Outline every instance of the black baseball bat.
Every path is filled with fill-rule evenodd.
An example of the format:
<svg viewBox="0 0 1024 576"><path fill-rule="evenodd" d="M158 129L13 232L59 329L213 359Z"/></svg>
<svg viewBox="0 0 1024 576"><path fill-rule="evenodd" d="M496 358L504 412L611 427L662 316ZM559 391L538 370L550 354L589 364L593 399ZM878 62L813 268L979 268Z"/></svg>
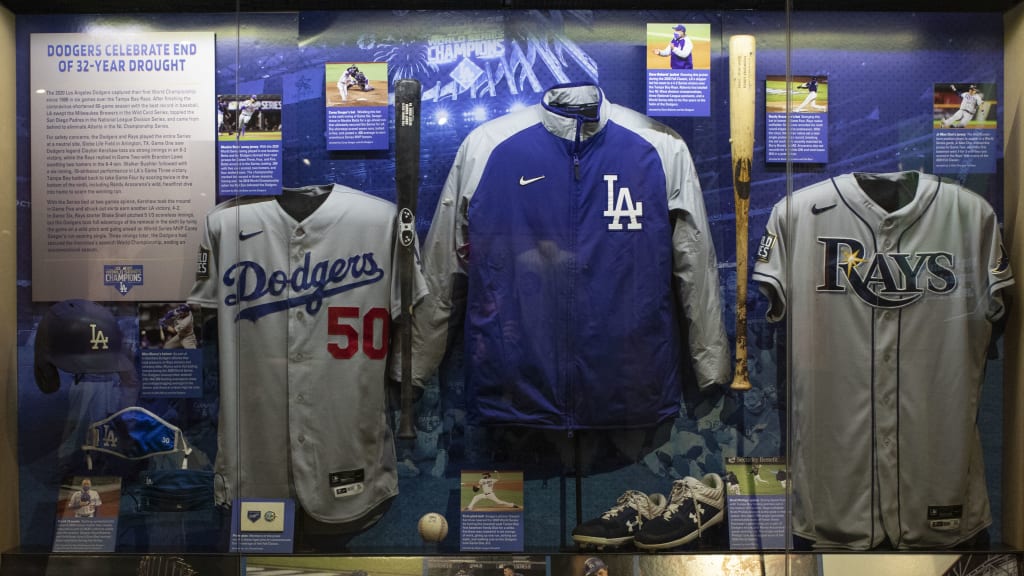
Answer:
<svg viewBox="0 0 1024 576"><path fill-rule="evenodd" d="M396 172L399 241L401 245L399 253L400 294L401 300L400 334L401 338L401 412L399 424L398 437L404 439L416 438L412 375L412 327L415 236L415 211L417 202L419 181L421 86L419 81L414 79L399 79L395 85Z"/></svg>

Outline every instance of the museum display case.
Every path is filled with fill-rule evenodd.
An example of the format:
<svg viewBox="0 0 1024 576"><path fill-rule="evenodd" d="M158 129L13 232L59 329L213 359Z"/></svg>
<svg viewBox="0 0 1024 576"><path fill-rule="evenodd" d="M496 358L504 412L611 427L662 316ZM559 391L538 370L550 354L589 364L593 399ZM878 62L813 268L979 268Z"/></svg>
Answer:
<svg viewBox="0 0 1024 576"><path fill-rule="evenodd" d="M841 574L887 564L915 574L1018 574L1024 545L1024 394L1020 391L1017 202L1021 188L1022 10L1013 4L836 7L807 2L683 7L511 3L356 5L230 3L128 6L114 2L50 7L5 1L11 121L0 133L11 161L4 189L14 207L4 237L10 351L4 489L15 497L0 567L3 574L311 573L541 576L711 573Z"/></svg>

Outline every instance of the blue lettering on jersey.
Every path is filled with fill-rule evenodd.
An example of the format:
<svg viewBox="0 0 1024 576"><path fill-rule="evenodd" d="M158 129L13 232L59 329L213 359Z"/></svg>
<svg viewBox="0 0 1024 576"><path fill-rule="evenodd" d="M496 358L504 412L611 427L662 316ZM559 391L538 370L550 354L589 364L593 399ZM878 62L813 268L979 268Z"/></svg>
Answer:
<svg viewBox="0 0 1024 576"><path fill-rule="evenodd" d="M266 296L277 297L289 290L293 295L282 299L253 306L239 311L235 319L255 321L264 316L280 311L304 305L308 313L317 314L325 298L382 280L385 274L383 269L377 264L373 252L364 254L312 263L310 252L306 252L303 263L292 271L290 276L283 270L266 271L261 264L251 261L241 261L231 266L222 277L224 286L238 288L224 300L227 306L237 306L242 303L256 301Z"/></svg>
<svg viewBox="0 0 1024 576"><path fill-rule="evenodd" d="M878 252L868 257L862 243L856 239L819 237L817 242L824 246L823 270L823 283L815 288L817 292L846 293L848 289L853 291L864 303L877 308L901 308L916 302L928 291L937 294L949 293L957 287L957 279L953 270L955 257L949 252L920 252L915 254Z"/></svg>

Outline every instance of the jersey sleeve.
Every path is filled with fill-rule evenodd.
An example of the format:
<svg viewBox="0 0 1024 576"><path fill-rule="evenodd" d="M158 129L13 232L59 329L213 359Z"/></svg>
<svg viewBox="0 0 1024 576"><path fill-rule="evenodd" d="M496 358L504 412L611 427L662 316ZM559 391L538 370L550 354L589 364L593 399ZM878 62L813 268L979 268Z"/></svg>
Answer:
<svg viewBox="0 0 1024 576"><path fill-rule="evenodd" d="M991 321L997 321L1003 316L1006 310L1002 291L1015 283L1008 254L1005 249L995 214L990 212L985 227L984 249L987 253L988 273L988 301L987 318Z"/></svg>
<svg viewBox="0 0 1024 576"><path fill-rule="evenodd" d="M673 232L673 273L676 279L676 295L688 325L689 346L699 387L706 388L716 384L727 384L731 379L730 349L723 322L716 252L713 244L700 185L692 159L684 143L680 139L670 161L677 172L669 180L669 211L674 215Z"/></svg>
<svg viewBox="0 0 1024 576"><path fill-rule="evenodd" d="M216 308L218 303L217 291L219 274L217 263L219 232L215 227L214 213L206 216L206 227L197 252L196 263L195 280L190 294L186 300L191 304L195 304L207 308Z"/></svg>
<svg viewBox="0 0 1024 576"><path fill-rule="evenodd" d="M773 209L763 234L758 244L755 256L755 263L752 279L758 283L759 290L769 299L770 306L766 316L769 321L774 322L781 320L785 315L787 306L785 269L786 263L786 248L782 226L785 221L785 206L784 201L777 204Z"/></svg>

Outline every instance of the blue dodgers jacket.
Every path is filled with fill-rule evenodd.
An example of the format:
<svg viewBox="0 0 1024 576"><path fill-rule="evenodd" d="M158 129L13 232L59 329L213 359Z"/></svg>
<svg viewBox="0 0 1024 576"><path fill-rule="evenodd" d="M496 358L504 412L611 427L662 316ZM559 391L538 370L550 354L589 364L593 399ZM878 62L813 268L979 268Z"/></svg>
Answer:
<svg viewBox="0 0 1024 576"><path fill-rule="evenodd" d="M461 145L444 187L423 250L423 268L431 293L415 311L413 375L421 385L440 365L450 333L464 316L467 404L479 423L563 429L608 428L648 426L679 414L683 374L690 355L701 388L731 381L731 360L721 312L717 266L698 178L686 144L676 132L646 116L609 102L597 85L570 84L551 87L538 105L487 122L470 133ZM456 275L466 275L468 290L462 311L453 297Z"/></svg>

